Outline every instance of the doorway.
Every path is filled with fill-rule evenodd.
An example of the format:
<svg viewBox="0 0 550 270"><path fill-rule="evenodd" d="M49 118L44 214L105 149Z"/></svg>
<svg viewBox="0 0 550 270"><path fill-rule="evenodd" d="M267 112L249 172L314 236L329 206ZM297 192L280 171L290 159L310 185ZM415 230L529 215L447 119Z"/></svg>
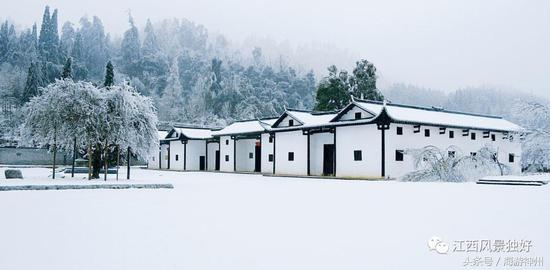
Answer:
<svg viewBox="0 0 550 270"><path fill-rule="evenodd" d="M200 156L199 159L199 170L204 171L206 170L206 167L205 156Z"/></svg>
<svg viewBox="0 0 550 270"><path fill-rule="evenodd" d="M216 150L215 155L215 170L218 171L220 170L220 151L218 150Z"/></svg>
<svg viewBox="0 0 550 270"><path fill-rule="evenodd" d="M255 145L255 172L260 172L261 170L261 143L257 141Z"/></svg>
<svg viewBox="0 0 550 270"><path fill-rule="evenodd" d="M334 144L324 144L323 155L323 175L333 175L334 173Z"/></svg>

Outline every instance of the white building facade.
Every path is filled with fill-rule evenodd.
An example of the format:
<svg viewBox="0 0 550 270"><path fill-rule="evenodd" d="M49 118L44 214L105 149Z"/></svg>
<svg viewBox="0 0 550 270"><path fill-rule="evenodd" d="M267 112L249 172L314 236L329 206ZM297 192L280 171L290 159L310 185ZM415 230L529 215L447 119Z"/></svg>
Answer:
<svg viewBox="0 0 550 270"><path fill-rule="evenodd" d="M150 168L193 171L200 170L304 176L330 176L356 178L398 178L417 169L411 151L431 146L435 147L448 155L475 155L481 149L486 147L496 150L496 159L516 173L521 171L521 150L520 135L524 130L513 123L498 117L449 111L438 108L429 108L354 99L348 106L337 112L313 112L287 109L278 118L238 121L218 130L178 127L171 130L162 141L158 158L150 159Z"/></svg>

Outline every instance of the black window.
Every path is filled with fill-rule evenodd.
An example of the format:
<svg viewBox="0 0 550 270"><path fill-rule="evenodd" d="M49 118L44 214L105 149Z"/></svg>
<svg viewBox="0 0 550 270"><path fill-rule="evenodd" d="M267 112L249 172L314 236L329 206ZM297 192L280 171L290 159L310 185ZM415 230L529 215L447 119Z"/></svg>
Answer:
<svg viewBox="0 0 550 270"><path fill-rule="evenodd" d="M496 141L496 135L495 134L491 134L491 139L492 141Z"/></svg>
<svg viewBox="0 0 550 270"><path fill-rule="evenodd" d="M175 156L175 160L178 161L179 159L179 155L176 154Z"/></svg>
<svg viewBox="0 0 550 270"><path fill-rule="evenodd" d="M273 154L269 154L268 156L268 160L269 162L273 162L274 157Z"/></svg>
<svg viewBox="0 0 550 270"><path fill-rule="evenodd" d="M289 126L293 126L294 124L294 120L290 119L289 122Z"/></svg>
<svg viewBox="0 0 550 270"><path fill-rule="evenodd" d="M476 133L472 132L470 135L471 139L472 140L476 140Z"/></svg>
<svg viewBox="0 0 550 270"><path fill-rule="evenodd" d="M448 151L448 157L453 158L456 156L456 152L454 151Z"/></svg>
<svg viewBox="0 0 550 270"><path fill-rule="evenodd" d="M357 161L361 161L362 159L362 151L360 150L354 150L354 160Z"/></svg>
<svg viewBox="0 0 550 270"><path fill-rule="evenodd" d="M470 156L472 157L476 157L477 153L475 152L470 152Z"/></svg>
<svg viewBox="0 0 550 270"><path fill-rule="evenodd" d="M253 154L251 151L249 154L249 159L252 159L253 158Z"/></svg>
<svg viewBox="0 0 550 270"><path fill-rule="evenodd" d="M430 137L430 130L429 129L425 129L424 133L425 135L425 137Z"/></svg>
<svg viewBox="0 0 550 270"><path fill-rule="evenodd" d="M225 140L225 144L228 145L229 144L229 140Z"/></svg>
<svg viewBox="0 0 550 270"><path fill-rule="evenodd" d="M270 136L269 139L269 143L272 143L273 141L273 137Z"/></svg>
<svg viewBox="0 0 550 270"><path fill-rule="evenodd" d="M361 112L356 112L355 115L355 119L361 119Z"/></svg>
<svg viewBox="0 0 550 270"><path fill-rule="evenodd" d="M155 161L155 157L153 155L152 160Z"/></svg>
<svg viewBox="0 0 550 270"><path fill-rule="evenodd" d="M452 131L449 131L449 138L454 138L454 131L450 130Z"/></svg>
<svg viewBox="0 0 550 270"><path fill-rule="evenodd" d="M397 127L396 131L397 133L397 135L402 135L403 133L403 127Z"/></svg>
<svg viewBox="0 0 550 270"><path fill-rule="evenodd" d="M404 155L403 150L396 150L395 153L395 160L398 161L403 161Z"/></svg>
<svg viewBox="0 0 550 270"><path fill-rule="evenodd" d="M509 154L509 158L508 158L510 163L513 163L515 158L515 154L511 153Z"/></svg>
<svg viewBox="0 0 550 270"><path fill-rule="evenodd" d="M288 152L288 161L294 161L294 152Z"/></svg>
<svg viewBox="0 0 550 270"><path fill-rule="evenodd" d="M225 155L225 160L226 162L229 161L229 155Z"/></svg>

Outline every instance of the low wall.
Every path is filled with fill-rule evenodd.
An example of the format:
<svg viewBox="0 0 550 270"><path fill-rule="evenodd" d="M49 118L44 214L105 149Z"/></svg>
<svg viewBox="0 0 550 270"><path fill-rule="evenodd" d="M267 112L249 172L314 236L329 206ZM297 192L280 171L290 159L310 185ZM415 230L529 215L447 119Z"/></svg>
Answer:
<svg viewBox="0 0 550 270"><path fill-rule="evenodd" d="M36 148L0 148L0 164L19 165L52 165L53 154L46 149ZM67 165L72 163L72 157L62 152L58 152L56 158L56 163L60 165Z"/></svg>
<svg viewBox="0 0 550 270"><path fill-rule="evenodd" d="M0 164L13 165L52 165L53 153L48 151L47 149L39 148L20 147L16 148L10 147L0 147ZM72 165L72 155L62 152L58 152L56 158L56 165ZM131 165L139 166L140 165L146 165L146 162L138 159L132 158ZM125 152L121 152L121 156L125 156ZM121 166L123 163L121 160Z"/></svg>

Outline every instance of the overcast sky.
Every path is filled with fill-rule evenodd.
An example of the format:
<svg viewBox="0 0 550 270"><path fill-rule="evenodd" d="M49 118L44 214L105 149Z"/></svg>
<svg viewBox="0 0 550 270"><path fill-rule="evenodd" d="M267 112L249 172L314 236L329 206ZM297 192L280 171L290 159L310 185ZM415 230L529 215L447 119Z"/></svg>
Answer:
<svg viewBox="0 0 550 270"><path fill-rule="evenodd" d="M67 20L75 22L83 15L97 15L102 19L107 32L120 34L128 27L126 11L130 10L139 26L143 26L147 17L154 21L165 18L184 17L204 25L211 31L223 33L231 40L238 42L251 36L266 37L297 46L312 43L328 43L375 63L384 81L410 83L421 86L444 90L453 90L457 88L484 84L506 88L513 88L550 97L550 1L462 0L447 1L439 0L413 1L409 0L393 1L355 1L289 0L267 1L243 0L238 1L188 0L125 0L61 1L17 0L4 3L0 12L0 17L7 18L24 26L40 22L44 5L59 9L60 25Z"/></svg>

